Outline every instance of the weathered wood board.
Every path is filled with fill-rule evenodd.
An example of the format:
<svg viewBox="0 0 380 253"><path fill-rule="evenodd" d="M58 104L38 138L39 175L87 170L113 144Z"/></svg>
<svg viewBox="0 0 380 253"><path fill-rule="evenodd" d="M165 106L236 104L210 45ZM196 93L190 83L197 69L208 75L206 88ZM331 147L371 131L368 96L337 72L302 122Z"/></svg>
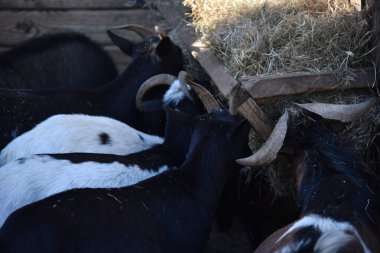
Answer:
<svg viewBox="0 0 380 253"><path fill-rule="evenodd" d="M144 0L78 0L17 0L0 0L0 9L4 10L7 9L36 9L40 10L49 9L94 9L94 10L101 9L126 9L131 8L135 9L144 8L146 4Z"/></svg>
<svg viewBox="0 0 380 253"><path fill-rule="evenodd" d="M138 24L153 28L157 21L152 11L141 9L134 10L111 10L99 11L77 10L63 11L59 10L39 11L20 11L16 12L10 11L0 11L0 46L11 46L26 39L40 35L48 32L67 31L76 31L84 33L94 40L103 45L112 43L107 36L106 31L108 28L128 23L134 24ZM125 35L132 40L140 38L133 33L129 33Z"/></svg>
<svg viewBox="0 0 380 253"><path fill-rule="evenodd" d="M183 20L186 16L176 15L171 15L169 21L173 26L177 26L177 32L184 43L188 48L192 55L202 66L214 82L223 96L230 100L230 102L238 112L247 118L255 129L258 135L266 139L271 131L272 123L256 103L255 99L277 96L295 95L299 94L333 90L373 87L375 82L376 71L372 68L361 70L355 70L345 77L338 77L333 73L275 75L264 77L248 77L240 80L236 80L215 57L210 49L198 40L193 28L187 25ZM168 12L175 13L175 9L171 6L167 4L158 4L158 10L163 13ZM360 9L363 7L361 1L351 0L351 3Z"/></svg>
<svg viewBox="0 0 380 253"><path fill-rule="evenodd" d="M351 74L341 77L336 76L334 73L310 73L294 74L274 75L262 77L247 77L242 80L242 87L249 93L251 97L257 99L278 96L295 95L307 93L311 93L325 91L350 89L359 88L373 87L375 82L375 71L372 67L367 69L357 70L353 70Z"/></svg>
<svg viewBox="0 0 380 253"><path fill-rule="evenodd" d="M143 25L152 29L156 25L165 26L165 21L154 9L148 8L145 0L111 0L107 1L99 0L27 0L0 0L0 52L28 39L48 33L67 31L74 31L84 33L96 42L104 47L114 60L119 70L123 70L130 61L130 57L126 56L116 47L112 44L105 31L111 27L118 26L128 23ZM123 36L131 40L137 41L141 40L134 32L121 32Z"/></svg>

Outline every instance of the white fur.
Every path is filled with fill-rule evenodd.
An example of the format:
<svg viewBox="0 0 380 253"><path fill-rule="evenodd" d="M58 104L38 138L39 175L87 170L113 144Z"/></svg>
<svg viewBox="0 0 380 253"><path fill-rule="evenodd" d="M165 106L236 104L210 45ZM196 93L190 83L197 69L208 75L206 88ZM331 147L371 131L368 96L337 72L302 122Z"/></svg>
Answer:
<svg viewBox="0 0 380 253"><path fill-rule="evenodd" d="M331 231L333 232L328 232L323 234L318 240L314 248L315 252L328 253L334 253L339 252L344 245L346 245L352 241L356 239L353 235L348 234L341 231Z"/></svg>
<svg viewBox="0 0 380 253"><path fill-rule="evenodd" d="M347 233L348 232L352 233L360 243L365 253L371 253L358 232L354 226L347 222L339 222L327 217L323 217L315 214L310 215L306 216L296 222L278 239L276 243L280 241L289 234L295 230L308 226L312 226L321 231L322 235L318 240L313 250L321 253L334 252L329 250L333 249L337 250L355 238L352 235ZM336 241L330 239L333 234L335 238L340 238ZM284 253L289 251L281 251L287 249L284 247L280 252Z"/></svg>
<svg viewBox="0 0 380 253"><path fill-rule="evenodd" d="M0 228L8 216L14 211L19 208L26 205L63 191L76 188L116 188L131 185L148 178L168 170L168 166L162 166L158 171L142 170L137 165L129 166L116 162L110 163L105 163L87 162L74 164L67 160L61 160L55 159L47 155L35 155L28 158L11 162L0 168Z"/></svg>
<svg viewBox="0 0 380 253"><path fill-rule="evenodd" d="M70 115L56 115L51 117L40 123L31 130L21 135L8 144L0 153L0 165L2 165L22 157L26 157L33 154L84 152L91 153L102 153L124 155L147 149L157 144L161 144L164 140L160 137L146 134L135 129L119 121L107 117L74 114ZM99 134L106 133L110 138L110 144L101 144ZM145 139L142 140L139 135Z"/></svg>
<svg viewBox="0 0 380 253"><path fill-rule="evenodd" d="M174 106L178 105L178 104L185 96L185 95L181 89L180 87L180 83L178 80L174 80L170 86L170 87L164 95L164 97L163 101L165 105L171 104ZM188 89L190 89L190 86L186 85L188 86Z"/></svg>
<svg viewBox="0 0 380 253"><path fill-rule="evenodd" d="M309 240L298 241L285 246L286 247L281 248L281 249L276 251L275 253L289 253L298 252L302 246L310 242L310 238Z"/></svg>

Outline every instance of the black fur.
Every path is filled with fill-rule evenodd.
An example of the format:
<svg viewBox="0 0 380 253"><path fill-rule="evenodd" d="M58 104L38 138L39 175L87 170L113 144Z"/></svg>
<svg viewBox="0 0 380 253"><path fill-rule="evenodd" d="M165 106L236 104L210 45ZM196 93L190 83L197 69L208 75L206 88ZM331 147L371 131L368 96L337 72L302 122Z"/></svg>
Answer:
<svg viewBox="0 0 380 253"><path fill-rule="evenodd" d="M84 35L73 32L50 34L28 40L1 54L0 55L0 88L27 89L36 89L58 87L67 87L86 88L99 87L108 83L117 76L117 71L115 65L110 57L101 47Z"/></svg>
<svg viewBox="0 0 380 253"><path fill-rule="evenodd" d="M249 126L223 112L217 112L193 121L194 129L189 150L185 163L177 170L172 170L141 182L134 186L115 189L85 189L73 190L58 194L20 209L12 214L0 231L0 251L4 253L17 252L68 252L94 253L105 252L147 252L184 253L191 252L198 253L204 251L208 238L214 213L224 185L237 166L235 160L241 156L241 150L247 146Z"/></svg>
<svg viewBox="0 0 380 253"><path fill-rule="evenodd" d="M58 114L79 113L93 115L101 115L110 117L121 121L139 130L147 133L163 135L164 129L164 123L162 120L164 113L146 113L138 112L135 106L135 96L141 84L150 77L160 73L166 73L177 75L179 71L183 69L183 65L182 54L180 48L173 44L168 37L161 39L158 37L153 37L148 40L137 45L125 39L125 43L129 43L133 50L134 57L131 63L123 73L107 85L96 89L71 89L67 88L63 89L49 89L37 91L19 90L12 90L4 89L0 90L0 119L3 122L0 127L0 148L2 148L10 141L17 136L29 130L38 123L53 115Z"/></svg>
<svg viewBox="0 0 380 253"><path fill-rule="evenodd" d="M302 131L302 143L301 148L308 151L307 163L298 196L301 205L304 213L312 212L323 216L327 216L339 221L357 222L361 222L371 226L375 224L375 219L377 211L375 191L371 187L365 176L365 166L359 154L352 149L345 148L336 135L326 128L319 126Z"/></svg>
<svg viewBox="0 0 380 253"><path fill-rule="evenodd" d="M105 145L109 145L111 144L111 140L109 135L106 133L101 133L100 135L99 133L100 144Z"/></svg>
<svg viewBox="0 0 380 253"><path fill-rule="evenodd" d="M144 136L141 136L139 133L138 135L141 141L145 141L146 140L142 137Z"/></svg>
<svg viewBox="0 0 380 253"><path fill-rule="evenodd" d="M186 153L189 147L191 136L191 130L179 126L169 114L168 114L166 118L164 143L142 151L124 156L105 154L79 153L53 154L47 154L56 159L68 160L73 163L82 163L90 161L101 163L107 163L118 162L127 165L136 165L143 169L148 169L157 171L160 167L166 165L170 168L178 167L184 162ZM199 115L207 113L202 104L193 91L191 91L192 99L185 97L176 105L169 103L165 105L167 109L170 107L190 115Z"/></svg>

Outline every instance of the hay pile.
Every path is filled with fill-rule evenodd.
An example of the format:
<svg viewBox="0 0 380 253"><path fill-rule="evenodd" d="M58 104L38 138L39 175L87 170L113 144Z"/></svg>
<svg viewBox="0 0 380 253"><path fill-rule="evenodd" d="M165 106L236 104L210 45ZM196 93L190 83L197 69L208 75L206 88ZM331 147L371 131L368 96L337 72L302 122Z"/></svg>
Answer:
<svg viewBox="0 0 380 253"><path fill-rule="evenodd" d="M236 77L259 75L266 75L293 72L315 72L334 71L343 72L355 67L371 66L375 59L371 42L374 35L374 29L370 28L362 14L349 5L347 0L254 0L250 1L242 0L186 0L182 3L192 10L190 15L193 19L193 25L203 41L213 49L215 54L232 74Z"/></svg>
<svg viewBox="0 0 380 253"><path fill-rule="evenodd" d="M187 0L182 3L191 9L192 24L201 40L209 46L231 74L238 78L249 76L262 76L294 72L306 72L317 73L329 71L334 71L338 74L346 74L353 68L373 67L376 60L374 42L375 32L364 17L370 13L365 14L358 11L350 5L348 0ZM304 121L309 119L293 103L299 103L318 102L351 104L360 102L374 94L368 89L362 89L311 94L271 98L262 101L258 101L264 111L273 121L277 120L285 109L291 112L291 127L295 128ZM342 124L337 132L347 143L353 143L356 149L366 158L374 137L379 130L380 122L380 104L361 119L350 124ZM291 195L293 183L288 171L278 167L277 162L263 168L254 168L257 174L269 181L276 195ZM250 137L250 146L254 152L263 144L252 130Z"/></svg>

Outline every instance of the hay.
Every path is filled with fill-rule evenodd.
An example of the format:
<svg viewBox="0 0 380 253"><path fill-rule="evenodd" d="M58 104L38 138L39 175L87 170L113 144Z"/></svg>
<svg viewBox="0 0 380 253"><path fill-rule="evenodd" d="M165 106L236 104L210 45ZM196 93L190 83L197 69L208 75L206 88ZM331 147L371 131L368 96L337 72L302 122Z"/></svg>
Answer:
<svg viewBox="0 0 380 253"><path fill-rule="evenodd" d="M254 0L250 1L242 0L186 0L182 3L191 9L191 21L201 40L209 46L224 65L236 78L243 78L247 76L261 76L294 72L307 72L318 73L328 71L335 71L338 76L349 73L351 68L360 68L374 65L375 59L372 43L374 35L374 31L368 24L361 13L353 9L346 0ZM275 123L286 108L291 112L291 127L294 129L308 120L308 116L303 114L293 103L321 102L336 103L357 103L372 95L368 89L343 91L323 92L298 96L286 96L257 100L266 114ZM340 125L336 132L345 142L354 143L355 147L364 157L368 157L368 150L379 128L380 120L380 105L359 120L352 123ZM254 169L248 178L243 180L245 184L249 184L251 179L256 180L260 178L269 182L276 196L288 196L294 194L294 185L292 172L288 169L280 167L281 161L277 160L272 164ZM195 76L200 75L205 76L201 68L193 60L183 45L179 43L184 50L186 57L186 69ZM252 150L256 150L262 145L262 141L255 132L251 131L249 144ZM220 101L226 102L218 91L214 88L213 93L217 95ZM174 32L173 37L176 42L178 41Z"/></svg>
<svg viewBox="0 0 380 253"><path fill-rule="evenodd" d="M215 54L232 74L236 77L276 74L294 72L311 72L315 73L327 71L345 72L352 68L371 66L375 59L371 42L374 32L359 12L349 5L347 0L254 0L250 1L240 0L185 0L184 5L190 7L192 11L190 15L193 19L193 24L201 39L213 49Z"/></svg>

